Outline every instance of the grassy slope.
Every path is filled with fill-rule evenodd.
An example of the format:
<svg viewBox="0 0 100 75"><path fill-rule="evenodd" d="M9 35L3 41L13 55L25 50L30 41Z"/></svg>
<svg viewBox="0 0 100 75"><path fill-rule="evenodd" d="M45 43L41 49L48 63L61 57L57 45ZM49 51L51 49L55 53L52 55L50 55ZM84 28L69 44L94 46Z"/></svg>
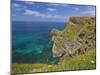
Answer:
<svg viewBox="0 0 100 75"><path fill-rule="evenodd" d="M96 62L95 56L95 50L92 50L83 55L76 56L71 59L67 60L65 60L59 65L55 65L41 64L13 64L12 67L12 72L16 74L17 73L28 73L43 72L50 72L53 71L51 72L56 71L63 71L67 70L65 71L70 70L82 70L91 69L95 69L96 67L95 63L96 65L95 60Z"/></svg>
<svg viewBox="0 0 100 75"><path fill-rule="evenodd" d="M51 32L52 36L55 36L56 37L55 42L57 48L60 49L62 45L63 42L67 42L67 43L72 41L76 39L78 35L78 34L82 32L82 30L84 30L88 31L88 29L86 29L86 27L95 25L95 19L93 20L89 17L71 17L67 25L64 29L65 30L60 31L54 28L54 30L53 28ZM60 39L61 38L63 39Z"/></svg>

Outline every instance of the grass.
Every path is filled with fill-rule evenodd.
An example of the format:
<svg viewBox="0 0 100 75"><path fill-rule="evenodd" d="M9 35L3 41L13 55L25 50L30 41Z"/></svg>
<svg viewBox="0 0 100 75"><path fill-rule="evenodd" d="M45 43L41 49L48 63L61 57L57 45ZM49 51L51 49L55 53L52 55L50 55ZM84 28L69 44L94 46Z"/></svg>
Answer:
<svg viewBox="0 0 100 75"><path fill-rule="evenodd" d="M62 32L63 32L62 35L63 35L63 39L66 39L64 41L65 41L69 42L74 40L72 39L76 39L74 38L78 36L77 35L81 32L83 31L81 30L83 30L88 26L92 26L96 27L93 25L97 25L95 24L95 20L90 18L89 19L83 18L79 17L81 18L74 17L71 17L68 24L64 29ZM87 28L86 30L88 30ZM66 37L67 37L68 38L66 38Z"/></svg>
<svg viewBox="0 0 100 75"><path fill-rule="evenodd" d="M65 71L78 70L82 70L95 69L96 67L96 61L95 63L96 59L95 56L96 58L95 53L96 55L95 50L92 50L83 55L74 56L74 57L68 60L64 60L61 64L57 65L43 64L12 64L12 72L13 74L22 73L29 73L44 72L48 72L61 71Z"/></svg>

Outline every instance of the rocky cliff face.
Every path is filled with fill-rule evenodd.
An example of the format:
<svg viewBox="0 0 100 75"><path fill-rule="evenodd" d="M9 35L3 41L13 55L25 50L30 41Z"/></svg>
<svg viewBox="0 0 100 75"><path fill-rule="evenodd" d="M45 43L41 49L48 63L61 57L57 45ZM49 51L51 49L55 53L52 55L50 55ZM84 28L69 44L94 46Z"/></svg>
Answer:
<svg viewBox="0 0 100 75"><path fill-rule="evenodd" d="M78 55L83 54L88 51L91 50L95 49L95 37L96 39L95 35L96 37L95 33L96 34L95 30L96 32L95 28L96 30L95 26L96 28L95 24L96 26L95 21L95 17L71 17L69 21L67 26L65 27L63 31L60 31L56 29L52 29L51 33L52 35L53 47L52 49L53 57L59 57L61 59L65 59L75 56L73 55Z"/></svg>

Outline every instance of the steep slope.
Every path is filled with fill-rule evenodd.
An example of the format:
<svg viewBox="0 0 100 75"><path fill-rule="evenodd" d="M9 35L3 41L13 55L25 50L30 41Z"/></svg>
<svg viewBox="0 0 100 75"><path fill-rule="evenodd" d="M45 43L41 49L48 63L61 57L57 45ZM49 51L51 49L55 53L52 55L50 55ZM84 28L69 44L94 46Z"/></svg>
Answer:
<svg viewBox="0 0 100 75"><path fill-rule="evenodd" d="M96 26L95 21L95 17L71 17L68 23L68 24L63 31L60 31L56 29L52 29L51 33L52 35L53 47L52 49L53 57L57 57L61 59L59 60L63 59L67 59L74 56L74 55L78 55L83 54L88 51L91 50L95 49L95 35L96 37L95 33L96 35L95 30L96 32L95 28L96 30L95 26L96 28L95 24Z"/></svg>

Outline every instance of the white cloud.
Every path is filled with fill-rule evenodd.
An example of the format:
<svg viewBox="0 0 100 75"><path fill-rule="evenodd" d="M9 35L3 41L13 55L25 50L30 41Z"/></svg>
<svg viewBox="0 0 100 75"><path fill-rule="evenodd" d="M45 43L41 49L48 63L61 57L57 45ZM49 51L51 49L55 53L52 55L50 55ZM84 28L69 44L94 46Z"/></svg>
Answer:
<svg viewBox="0 0 100 75"><path fill-rule="evenodd" d="M74 7L73 8L74 10L78 11L79 9L80 8Z"/></svg>
<svg viewBox="0 0 100 75"><path fill-rule="evenodd" d="M43 16L40 12L27 9L26 9L24 14L26 15L37 16Z"/></svg>
<svg viewBox="0 0 100 75"><path fill-rule="evenodd" d="M66 4L60 4L60 6L63 6L66 7L70 5Z"/></svg>
<svg viewBox="0 0 100 75"><path fill-rule="evenodd" d="M60 4L62 3L56 4L51 3L47 5L54 6L60 6L67 7L69 5L67 4Z"/></svg>
<svg viewBox="0 0 100 75"><path fill-rule="evenodd" d="M95 16L96 11L95 13L95 7L88 7L88 9L82 13L84 14L88 14L90 16Z"/></svg>
<svg viewBox="0 0 100 75"><path fill-rule="evenodd" d="M21 11L28 8L27 7L27 6L16 3L14 3L12 7L13 9L17 11Z"/></svg>
<svg viewBox="0 0 100 75"><path fill-rule="evenodd" d="M27 6L21 6L19 7L15 8L17 9L14 8L15 11L16 9L16 12L23 11L27 9Z"/></svg>
<svg viewBox="0 0 100 75"><path fill-rule="evenodd" d="M20 5L16 3L14 3L14 7L20 7Z"/></svg>
<svg viewBox="0 0 100 75"><path fill-rule="evenodd" d="M24 15L37 16L37 17L48 18L67 18L64 16L55 15L48 13L42 13L38 11L34 11L32 10L26 9Z"/></svg>
<svg viewBox="0 0 100 75"><path fill-rule="evenodd" d="M49 8L46 10L51 11L55 11L57 10L53 8Z"/></svg>
<svg viewBox="0 0 100 75"><path fill-rule="evenodd" d="M30 1L29 1L24 2L27 4L32 4L30 5L35 4L34 2Z"/></svg>
<svg viewBox="0 0 100 75"><path fill-rule="evenodd" d="M43 17L50 18L62 18L62 16L56 15L52 15L48 13L49 14L47 14Z"/></svg>

